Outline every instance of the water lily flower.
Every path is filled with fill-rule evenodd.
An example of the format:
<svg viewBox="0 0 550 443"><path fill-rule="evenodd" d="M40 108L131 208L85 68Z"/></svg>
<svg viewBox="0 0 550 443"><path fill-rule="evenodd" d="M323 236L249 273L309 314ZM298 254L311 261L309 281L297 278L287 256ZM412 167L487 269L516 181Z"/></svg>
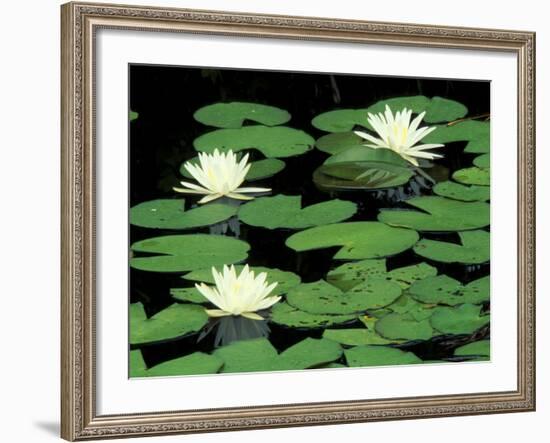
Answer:
<svg viewBox="0 0 550 443"><path fill-rule="evenodd" d="M238 277L234 266L229 267L225 264L223 268L223 273L219 272L213 267L212 272L216 287L211 287L203 283L195 285L199 292L219 309L207 309L206 312L210 317L239 316L255 320L262 320L265 319L256 312L270 307L279 301L282 297L269 295L277 285L277 282L267 285L267 272L262 272L257 275L245 265Z"/></svg>
<svg viewBox="0 0 550 443"><path fill-rule="evenodd" d="M254 198L243 194L247 193L266 192L272 190L267 188L243 187L239 187L243 182L251 166L248 162L248 153L238 162L237 155L230 150L226 153L220 153L217 148L212 154L199 153L199 164L195 165L190 162L184 164L185 168L200 185L183 181L180 182L184 188L172 188L178 192L192 194L201 194L206 195L198 203L206 203L225 196L231 198L241 200L251 200Z"/></svg>
<svg viewBox="0 0 550 443"><path fill-rule="evenodd" d="M379 137L375 137L366 132L360 131L354 131L354 133L372 143L364 145L373 148L383 148L390 149L415 166L419 166L417 159L430 159L441 158L442 155L430 152L424 152L427 150L445 146L441 144L423 144L417 145L421 140L436 129L436 127L424 127L417 129L425 115L425 112L420 113L411 123L412 110L405 108L398 112L394 115L387 104L385 108L385 113L372 114L368 112L368 121Z"/></svg>

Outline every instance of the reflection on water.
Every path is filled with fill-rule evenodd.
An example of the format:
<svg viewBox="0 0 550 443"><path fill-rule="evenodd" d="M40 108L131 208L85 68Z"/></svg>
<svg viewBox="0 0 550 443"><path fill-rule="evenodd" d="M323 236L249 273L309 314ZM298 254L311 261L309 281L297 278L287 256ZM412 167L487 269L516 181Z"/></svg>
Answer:
<svg viewBox="0 0 550 443"><path fill-rule="evenodd" d="M224 316L226 317L212 318L198 336L197 342L199 342L211 334L215 334L213 342L215 347L227 345L235 341L267 337L271 331L266 320L253 320L240 316Z"/></svg>

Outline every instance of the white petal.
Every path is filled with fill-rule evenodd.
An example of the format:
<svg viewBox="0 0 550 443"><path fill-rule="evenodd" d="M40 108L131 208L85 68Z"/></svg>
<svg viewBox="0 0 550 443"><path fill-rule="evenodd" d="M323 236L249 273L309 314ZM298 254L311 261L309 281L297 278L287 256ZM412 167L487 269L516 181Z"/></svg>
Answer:
<svg viewBox="0 0 550 443"><path fill-rule="evenodd" d="M234 192L239 193L245 193L264 192L269 192L272 190L269 188L249 187L241 187L243 188L238 188L234 190Z"/></svg>
<svg viewBox="0 0 550 443"><path fill-rule="evenodd" d="M207 203L214 200L222 197L224 195L220 194L216 193L217 194L210 194L204 197L200 200L197 202L201 204Z"/></svg>
<svg viewBox="0 0 550 443"><path fill-rule="evenodd" d="M221 317L233 315L230 313L222 310L214 309L205 309L205 313L206 312L208 316L213 317Z"/></svg>
<svg viewBox="0 0 550 443"><path fill-rule="evenodd" d="M249 319L254 320L263 320L265 319L258 314L254 312L244 312L240 314L242 316Z"/></svg>

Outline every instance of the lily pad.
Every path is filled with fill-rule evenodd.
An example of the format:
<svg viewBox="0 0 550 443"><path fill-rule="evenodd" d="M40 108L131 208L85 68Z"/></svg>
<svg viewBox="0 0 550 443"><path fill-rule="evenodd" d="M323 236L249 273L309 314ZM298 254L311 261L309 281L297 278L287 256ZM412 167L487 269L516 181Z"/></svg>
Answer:
<svg viewBox="0 0 550 443"><path fill-rule="evenodd" d="M432 188L435 194L452 199L468 202L479 201L486 201L490 199L490 187L486 186L478 186L474 185L470 186L466 186L461 184L450 181L446 181L444 182L438 183Z"/></svg>
<svg viewBox="0 0 550 443"><path fill-rule="evenodd" d="M366 346L358 346L344 351L346 360L349 367L358 367L379 366L422 363L422 360L412 353L385 346L368 345Z"/></svg>
<svg viewBox="0 0 550 443"><path fill-rule="evenodd" d="M198 304L209 303L208 299L207 299L194 287L189 287L185 288L174 288L170 289L170 294L175 300L183 302L197 303Z"/></svg>
<svg viewBox="0 0 550 443"><path fill-rule="evenodd" d="M353 132L342 132L326 134L318 139L315 143L316 148L331 155L338 154L351 148L363 148L365 141Z"/></svg>
<svg viewBox="0 0 550 443"><path fill-rule="evenodd" d="M323 332L323 338L329 339L346 346L373 345L380 345L394 343L396 342L382 337L373 330L363 328L360 329L328 329Z"/></svg>
<svg viewBox="0 0 550 443"><path fill-rule="evenodd" d="M328 224L338 222L349 218L354 215L357 209L356 204L351 202L336 199L319 203L303 208L301 206L301 196L295 196L277 195L272 197L264 197L258 198L242 206L239 211L239 216L240 220L249 225L263 227L269 229L283 228L294 229L300 229L308 227Z"/></svg>
<svg viewBox="0 0 550 443"><path fill-rule="evenodd" d="M300 276L292 272L282 270L275 268L270 268L255 266L249 268L257 275L262 272L267 272L267 277L266 281L270 284L277 281L278 285L274 289L271 295L280 295L285 293L292 288L300 284L301 280ZM182 276L183 279L213 284L215 283L212 273L211 268L193 271ZM239 265L235 266L237 273L241 273L243 266Z"/></svg>
<svg viewBox="0 0 550 443"><path fill-rule="evenodd" d="M194 375L213 374L217 373L223 364L223 361L215 355L211 355L200 352L196 352L191 354L161 363L151 368L146 372L145 376L173 376Z"/></svg>
<svg viewBox="0 0 550 443"><path fill-rule="evenodd" d="M270 127L257 125L259 126L247 126L237 129L221 129L210 132L196 138L193 143L196 150L200 152L212 153L215 149L225 152L230 150L237 152L246 149L257 149L266 157L270 158L275 157L289 157L302 154L310 150L314 144L314 139L304 131L282 126Z"/></svg>
<svg viewBox="0 0 550 443"><path fill-rule="evenodd" d="M330 340L308 338L290 347L280 354L276 350L266 338L235 342L214 351L213 355L221 359L224 363L221 372L225 373L286 370L305 369L323 365L338 359L342 354L342 350L339 344Z"/></svg>
<svg viewBox="0 0 550 443"><path fill-rule="evenodd" d="M424 321L432 315L434 305L419 302L410 296L408 292L404 292L397 300L386 307L391 313L404 314L408 314L413 319L417 321Z"/></svg>
<svg viewBox="0 0 550 443"><path fill-rule="evenodd" d="M298 309L284 302L279 302L273 306L271 313L271 321L284 326L294 328L305 328L309 329L314 328L324 328L338 324L345 323L356 318L356 315L338 315L312 314Z"/></svg>
<svg viewBox="0 0 550 443"><path fill-rule="evenodd" d="M473 160L473 164L478 167L481 168L490 168L490 155L488 152L487 154L483 154L478 156Z"/></svg>
<svg viewBox="0 0 550 443"><path fill-rule="evenodd" d="M410 199L405 202L421 210L423 212L410 210L394 209L382 209L377 220L392 226L410 228L421 231L460 231L480 228L490 225L490 205L484 202L463 202L436 196L424 196Z"/></svg>
<svg viewBox="0 0 550 443"><path fill-rule="evenodd" d="M434 332L431 324L429 318L419 319L414 316L410 313L398 314L400 313L391 313L378 320L375 326L376 332L387 339L402 340L428 340L433 336Z"/></svg>
<svg viewBox="0 0 550 443"><path fill-rule="evenodd" d="M143 358L141 350L134 350L129 352L129 377L131 378L138 377L142 377L146 376L147 368Z"/></svg>
<svg viewBox="0 0 550 443"><path fill-rule="evenodd" d="M324 165L331 165L340 163L359 162L378 162L386 164L391 164L408 168L409 163L399 155L390 149L380 148L377 149L365 146L353 146L334 154L325 160ZM330 134L334 136L339 134Z"/></svg>
<svg viewBox="0 0 550 443"><path fill-rule="evenodd" d="M167 229L188 229L212 225L228 219L237 213L237 207L223 204L213 203L185 211L185 200L175 199L159 199L138 204L130 209L130 223L134 225L148 228Z"/></svg>
<svg viewBox="0 0 550 443"><path fill-rule="evenodd" d="M482 306L466 303L455 307L439 307L434 309L434 312L430 319L431 324L434 328L443 333L454 334L471 334L483 326L487 325L490 321L490 314L481 314Z"/></svg>
<svg viewBox="0 0 550 443"><path fill-rule="evenodd" d="M361 282L373 278L380 278L397 283L403 289L408 288L413 282L428 277L437 275L437 269L425 263L420 263L387 271L385 259L368 259L355 262L345 263L330 271L327 275L327 281L332 284L343 290L349 289Z"/></svg>
<svg viewBox="0 0 550 443"><path fill-rule="evenodd" d="M136 120L138 118L139 114L137 112L129 110L129 118L130 122Z"/></svg>
<svg viewBox="0 0 550 443"><path fill-rule="evenodd" d="M480 230L474 231L466 231L457 233L461 240L461 244L425 239L420 240L413 248L415 253L429 259L446 263L479 264L489 261L490 257L490 233Z"/></svg>
<svg viewBox="0 0 550 443"><path fill-rule="evenodd" d="M188 235L174 235L157 237L136 242L130 247L134 253L159 254L131 258L130 264L133 268L146 271L161 272L181 272L234 263L244 260L250 247L246 242L229 237L218 235L196 234Z"/></svg>
<svg viewBox="0 0 550 443"><path fill-rule="evenodd" d="M452 174L453 179L460 183L472 185L485 186L490 186L490 169L486 168L480 168L475 166L456 171Z"/></svg>
<svg viewBox="0 0 550 443"><path fill-rule="evenodd" d="M199 330L207 323L208 317L203 307L191 304L174 304L168 307L149 318L146 318L142 303L135 303L130 305L130 343L134 345L138 345L168 340L180 337Z"/></svg>
<svg viewBox="0 0 550 443"><path fill-rule="evenodd" d="M267 178L275 175L286 167L285 163L281 160L273 158L269 158L267 159L263 159L251 162L251 166L246 176L246 181L250 182ZM184 177L193 178L184 166L188 162L195 165L200 163L198 157L193 157L193 158L183 163L180 168L180 172Z"/></svg>
<svg viewBox="0 0 550 443"><path fill-rule="evenodd" d="M425 303L443 304L452 306L464 303L477 304L490 300L490 278L487 276L471 282L465 285L454 279L445 275L440 275L415 282L409 289L409 294L418 301Z"/></svg>
<svg viewBox="0 0 550 443"><path fill-rule="evenodd" d="M239 102L232 102L228 103L217 103L202 107L193 114L194 119L206 125L221 128L240 128L246 119L267 126L281 125L289 121L291 117L287 111L278 108L257 103Z"/></svg>
<svg viewBox="0 0 550 443"><path fill-rule="evenodd" d="M438 128L424 138L422 143L446 143L458 141L464 141L468 142L465 148L464 152L469 153L478 153L482 154L490 152L490 123L473 120L468 120L450 125L441 125L436 127Z"/></svg>
<svg viewBox="0 0 550 443"><path fill-rule="evenodd" d="M290 290L286 297L287 303L301 310L314 314L350 314L365 311L369 309L378 309L388 305L397 299L401 294L401 288L395 283L380 279L370 279L355 286L345 293L336 287L322 280L311 283L304 283Z"/></svg>
<svg viewBox="0 0 550 443"><path fill-rule="evenodd" d="M479 341L473 342L459 347L455 349L454 354L456 356L473 356L490 357L490 340L481 340Z"/></svg>
<svg viewBox="0 0 550 443"><path fill-rule="evenodd" d="M344 259L348 260L355 259L378 258L394 255L410 248L416 243L419 237L416 231L400 228L396 228L377 222L347 222L310 228L292 235L286 241L286 245L297 252L320 249L337 246L343 246L333 258L337 259Z"/></svg>

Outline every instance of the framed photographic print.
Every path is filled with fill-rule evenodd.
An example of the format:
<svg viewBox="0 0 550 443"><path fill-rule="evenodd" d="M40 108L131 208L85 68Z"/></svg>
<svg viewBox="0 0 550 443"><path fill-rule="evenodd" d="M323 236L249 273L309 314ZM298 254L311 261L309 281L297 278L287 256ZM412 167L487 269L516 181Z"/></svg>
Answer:
<svg viewBox="0 0 550 443"><path fill-rule="evenodd" d="M62 437L69 440L340 423L535 410L534 180L534 34L529 32L461 28L80 3L62 5Z"/></svg>

